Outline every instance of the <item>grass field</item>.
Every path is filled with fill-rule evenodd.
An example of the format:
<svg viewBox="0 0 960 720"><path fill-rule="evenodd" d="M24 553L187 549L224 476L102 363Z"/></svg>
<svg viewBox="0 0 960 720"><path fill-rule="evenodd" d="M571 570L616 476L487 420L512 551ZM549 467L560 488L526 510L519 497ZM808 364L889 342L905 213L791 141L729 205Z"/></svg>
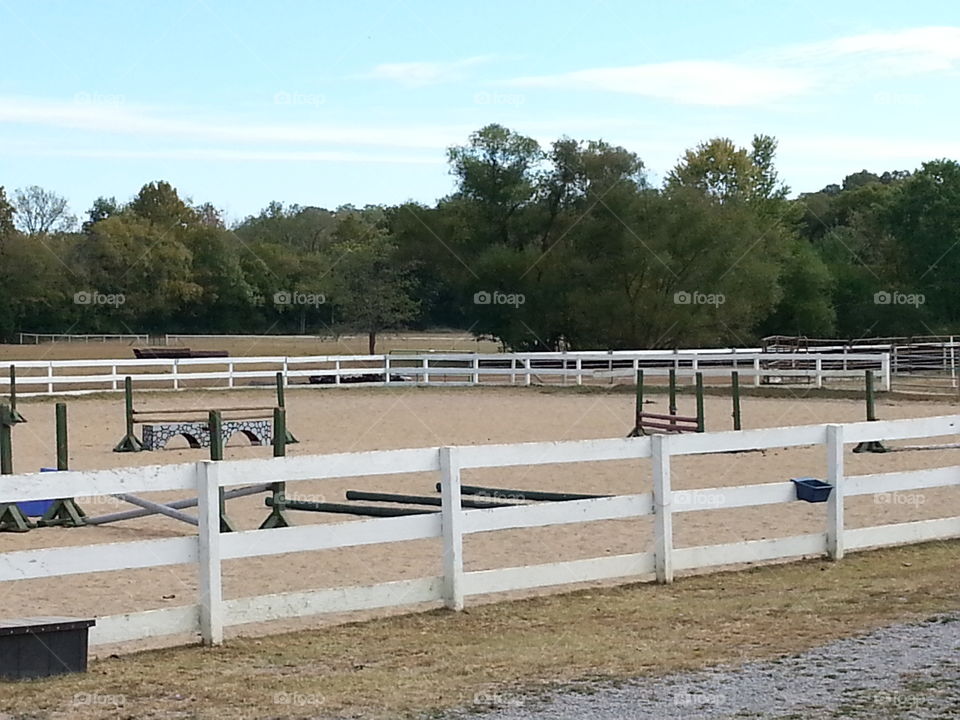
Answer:
<svg viewBox="0 0 960 720"><path fill-rule="evenodd" d="M0 711L19 717L116 717L164 720L183 718L422 717L454 706L482 710L505 699L528 698L557 687L590 687L590 681L619 679L785 655L895 622L920 619L960 607L960 586L956 581L960 542L953 541L854 554L838 564L820 560L684 578L669 586L646 584L596 589L475 607L461 614L435 611L254 639L237 638L218 649L183 648L148 652L94 662L86 675L5 685L0 694Z"/></svg>

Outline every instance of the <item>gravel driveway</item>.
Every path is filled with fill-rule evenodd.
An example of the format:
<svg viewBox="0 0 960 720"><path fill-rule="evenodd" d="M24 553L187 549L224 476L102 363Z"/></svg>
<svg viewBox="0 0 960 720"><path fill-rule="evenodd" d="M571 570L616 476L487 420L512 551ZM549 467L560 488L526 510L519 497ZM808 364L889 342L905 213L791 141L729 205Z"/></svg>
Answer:
<svg viewBox="0 0 960 720"><path fill-rule="evenodd" d="M613 686L597 685L538 698L495 691L478 693L470 707L444 716L448 718L472 717L484 720L639 720L647 718L662 720L709 720L720 719L795 720L848 719L855 720L944 720L960 717L960 613L934 617L919 623L890 626L863 636L844 639L793 657L734 666L719 666L702 671L635 680Z"/></svg>

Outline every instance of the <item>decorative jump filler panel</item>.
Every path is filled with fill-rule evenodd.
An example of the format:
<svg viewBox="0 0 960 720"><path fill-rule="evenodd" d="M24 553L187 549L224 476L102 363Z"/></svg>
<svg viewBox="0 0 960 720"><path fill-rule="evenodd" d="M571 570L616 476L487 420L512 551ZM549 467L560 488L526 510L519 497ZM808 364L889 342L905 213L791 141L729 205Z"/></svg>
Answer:
<svg viewBox="0 0 960 720"><path fill-rule="evenodd" d="M143 424L142 435L143 449L149 451L163 449L169 440L179 435L186 437L191 448L209 447L211 443L211 436L208 422L204 421L149 424ZM273 438L272 421L264 419L253 420L223 420L221 434L224 445L236 433L241 432L256 446L270 444Z"/></svg>

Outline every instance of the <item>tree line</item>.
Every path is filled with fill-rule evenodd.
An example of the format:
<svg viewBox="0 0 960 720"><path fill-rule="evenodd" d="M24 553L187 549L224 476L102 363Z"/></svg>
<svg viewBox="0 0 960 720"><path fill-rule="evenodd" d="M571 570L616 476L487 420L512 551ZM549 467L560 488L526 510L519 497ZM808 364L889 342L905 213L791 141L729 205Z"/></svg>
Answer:
<svg viewBox="0 0 960 720"><path fill-rule="evenodd" d="M456 328L497 339L508 349L533 350L748 345L769 334L847 337L951 333L958 329L960 297L955 288L960 262L960 163L933 159L914 171L858 172L818 191L793 197L775 169L776 140L759 134L747 148L718 137L687 151L659 186L651 183L641 157L609 143L562 138L548 147L502 126L489 124L447 152L456 190L434 204L324 208L270 203L262 212L227 227L216 207L182 198L167 181L149 182L128 203L99 197L79 224L62 197L35 186L0 195L0 338L11 340L17 332L367 333L372 353L379 331L409 328Z"/></svg>

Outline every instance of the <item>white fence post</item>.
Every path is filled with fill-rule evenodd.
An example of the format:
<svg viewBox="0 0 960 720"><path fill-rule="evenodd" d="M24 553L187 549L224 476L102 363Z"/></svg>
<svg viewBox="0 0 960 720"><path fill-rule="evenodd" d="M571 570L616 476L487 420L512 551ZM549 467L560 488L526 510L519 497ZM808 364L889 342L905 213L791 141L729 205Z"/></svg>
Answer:
<svg viewBox="0 0 960 720"><path fill-rule="evenodd" d="M461 490L460 467L457 447L441 447L439 451L441 478L441 513L443 548L443 596L446 607L456 611L462 610L464 606L463 583L464 576L463 563L463 516L461 504Z"/></svg>
<svg viewBox="0 0 960 720"><path fill-rule="evenodd" d="M881 357L881 372L883 379L882 391L892 391L891 365L891 361L889 353L884 353Z"/></svg>
<svg viewBox="0 0 960 720"><path fill-rule="evenodd" d="M218 645L223 643L223 619L220 535L219 479L219 465L213 461L204 461L198 464L198 493L199 591L200 625L202 641L206 645Z"/></svg>
<svg viewBox="0 0 960 720"><path fill-rule="evenodd" d="M179 387L179 382L178 371L179 361L175 359L172 362L172 369L173 389L178 391Z"/></svg>
<svg viewBox="0 0 960 720"><path fill-rule="evenodd" d="M670 471L669 435L653 435L651 439L653 478L654 535L655 570L658 583L672 583L674 574L672 561L673 543L672 520L672 495Z"/></svg>
<svg viewBox="0 0 960 720"><path fill-rule="evenodd" d="M583 383L582 368L582 358L577 356L576 363L576 384L581 387Z"/></svg>
<svg viewBox="0 0 960 720"><path fill-rule="evenodd" d="M335 379L335 385L341 384L341 362L338 358L334 362L335 372L336 370Z"/></svg>
<svg viewBox="0 0 960 720"><path fill-rule="evenodd" d="M841 560L844 555L844 480L843 425L830 424L826 428L827 474L827 482L834 486L828 500L827 509L828 514L827 523L827 553L832 560Z"/></svg>
<svg viewBox="0 0 960 720"><path fill-rule="evenodd" d="M475 385L479 384L479 356L474 353L472 366L474 371L472 377L472 383Z"/></svg>
<svg viewBox="0 0 960 720"><path fill-rule="evenodd" d="M228 387L233 389L234 385L234 377L235 367L234 362L231 360L227 362L228 368Z"/></svg>
<svg viewBox="0 0 960 720"><path fill-rule="evenodd" d="M424 355L422 362L422 369L423 369L421 381L425 384L429 384L430 380L429 367L429 356Z"/></svg>
<svg viewBox="0 0 960 720"><path fill-rule="evenodd" d="M390 356L385 353L383 357L384 375L384 380L385 384L390 385Z"/></svg>
<svg viewBox="0 0 960 720"><path fill-rule="evenodd" d="M823 387L823 361L822 357L818 356L815 360L815 375L816 377L815 382L818 389Z"/></svg>
<svg viewBox="0 0 960 720"><path fill-rule="evenodd" d="M753 373L754 371L753 383L754 387L759 387L760 385L761 376L760 357L755 357L753 361Z"/></svg>
<svg viewBox="0 0 960 720"><path fill-rule="evenodd" d="M47 387L48 385L48 394L54 394L54 384L53 380L54 376L54 366L53 362L48 362L48 370L47 374L48 380Z"/></svg>

